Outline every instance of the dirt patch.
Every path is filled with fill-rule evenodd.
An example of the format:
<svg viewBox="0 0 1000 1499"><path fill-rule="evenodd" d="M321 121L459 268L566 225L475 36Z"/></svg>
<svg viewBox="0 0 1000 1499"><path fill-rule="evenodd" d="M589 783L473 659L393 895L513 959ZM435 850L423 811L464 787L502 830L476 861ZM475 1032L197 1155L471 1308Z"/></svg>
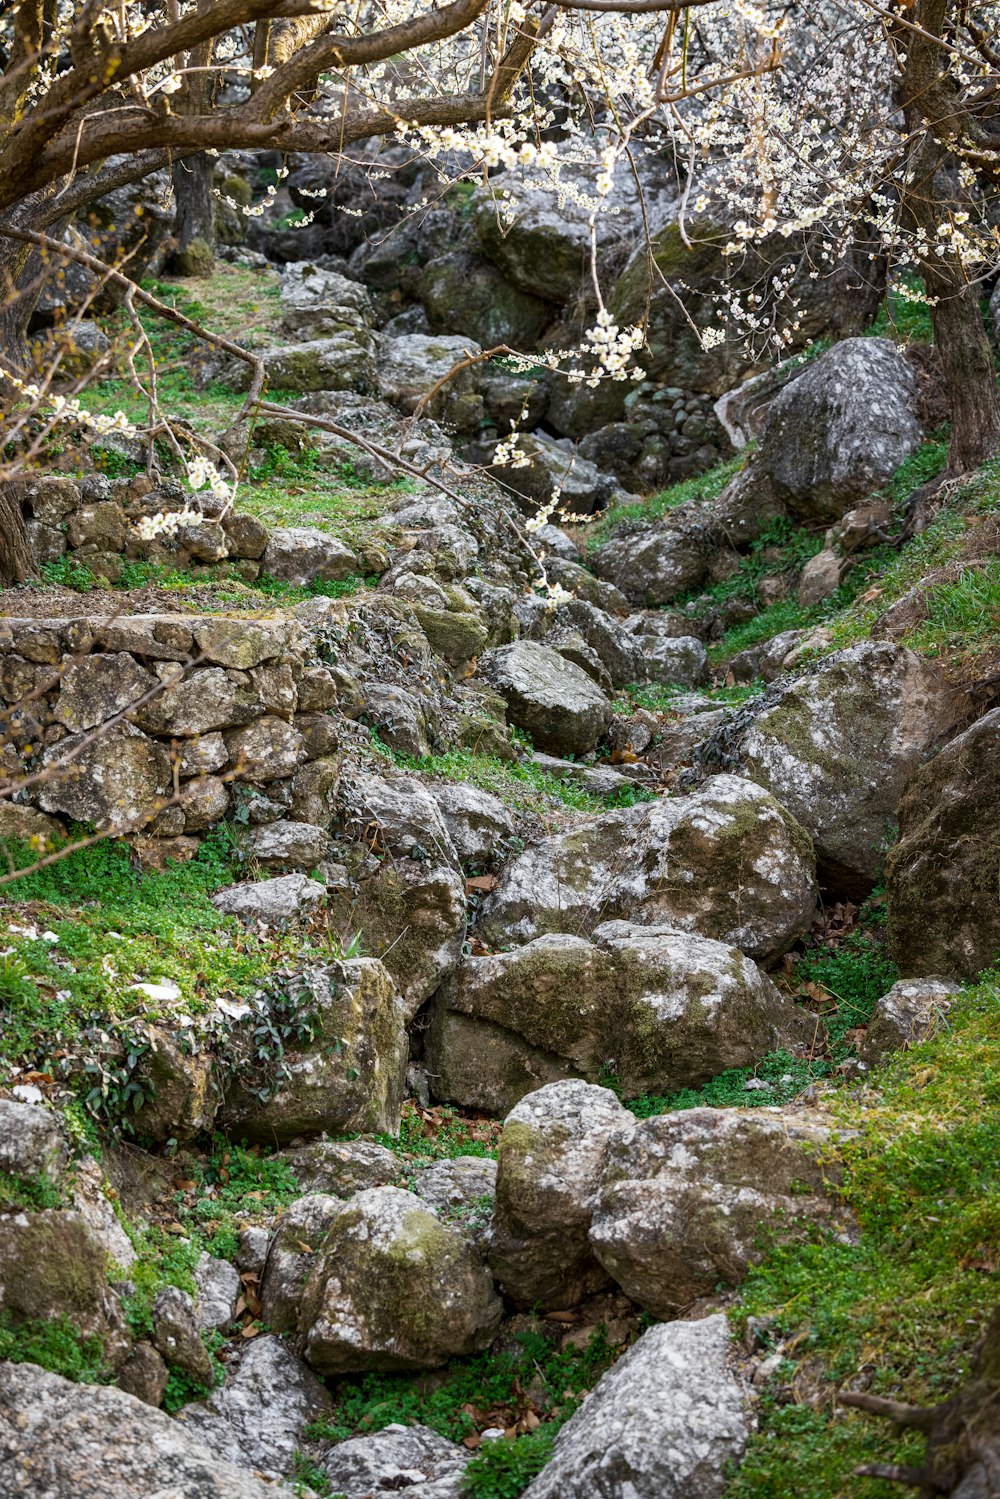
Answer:
<svg viewBox="0 0 1000 1499"><path fill-rule="evenodd" d="M0 591L0 617L29 618L66 618L86 616L113 617L146 614L199 613L235 613L248 612L269 615L279 612L280 605L242 585L226 583L221 585L197 584L180 589L149 587L131 590L99 589L83 592L67 588L25 585Z"/></svg>

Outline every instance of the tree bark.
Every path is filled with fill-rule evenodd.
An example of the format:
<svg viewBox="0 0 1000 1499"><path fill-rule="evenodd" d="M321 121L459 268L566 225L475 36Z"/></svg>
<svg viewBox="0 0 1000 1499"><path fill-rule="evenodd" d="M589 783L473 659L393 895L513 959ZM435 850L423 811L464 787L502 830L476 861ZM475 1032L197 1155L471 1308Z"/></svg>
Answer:
<svg viewBox="0 0 1000 1499"><path fill-rule="evenodd" d="M0 587L23 582L35 573L34 560L15 485L0 485Z"/></svg>
<svg viewBox="0 0 1000 1499"><path fill-rule="evenodd" d="M174 231L177 243L172 259L172 269L181 276L210 276L213 268L214 234L214 199L212 189L214 161L202 151L174 164L172 175L176 204Z"/></svg>

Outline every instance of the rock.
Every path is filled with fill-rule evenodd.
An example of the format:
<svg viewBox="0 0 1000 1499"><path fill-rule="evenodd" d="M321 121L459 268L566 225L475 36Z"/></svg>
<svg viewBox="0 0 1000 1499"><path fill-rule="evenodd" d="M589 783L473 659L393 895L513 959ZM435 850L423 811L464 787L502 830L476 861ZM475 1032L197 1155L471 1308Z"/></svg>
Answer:
<svg viewBox="0 0 1000 1499"><path fill-rule="evenodd" d="M420 857L383 858L376 874L361 881L358 888L331 892L329 925L347 941L360 931L366 950L382 957L399 990L406 1019L410 1020L458 963L466 934L467 912L464 879L453 864Z"/></svg>
<svg viewBox="0 0 1000 1499"><path fill-rule="evenodd" d="M327 1130L394 1133L398 1130L408 1052L404 1010L390 974L376 958L361 958L315 964L286 979L289 994L312 1016L312 1036L308 1041L286 1042L278 1088L263 1099L252 1075L230 1088L221 1116L230 1130L251 1140L286 1142L298 1136Z"/></svg>
<svg viewBox="0 0 1000 1499"><path fill-rule="evenodd" d="M649 1328L602 1379L558 1434L550 1461L524 1492L524 1499L579 1499L583 1495L627 1499L718 1499L726 1486L728 1466L739 1462L747 1445L748 1427L740 1385L729 1364L731 1342L725 1315L716 1314L699 1321L677 1321Z"/></svg>
<svg viewBox="0 0 1000 1499"><path fill-rule="evenodd" d="M547 578L582 600L608 613L628 613L629 602L623 593L613 584L597 578L577 560L565 560L562 556L545 557L545 569ZM556 529L551 527L542 527L542 531ZM535 533L536 540L540 533Z"/></svg>
<svg viewBox="0 0 1000 1499"><path fill-rule="evenodd" d="M769 790L814 839L821 880L839 893L864 894L872 887L884 857L887 828L896 818L905 784L949 726L956 713L956 694L934 667L906 649L883 643L865 642L829 656L813 670L789 682L777 684L763 700L740 747L742 773Z"/></svg>
<svg viewBox="0 0 1000 1499"><path fill-rule="evenodd" d="M904 975L954 974L973 981L983 969L993 965L1000 950L1000 833L995 812L1000 802L1000 709L994 709L949 743L934 759L914 773L899 805L900 835L886 862L889 946Z"/></svg>
<svg viewBox="0 0 1000 1499"><path fill-rule="evenodd" d="M276 1478L291 1471L307 1424L328 1415L333 1403L322 1384L297 1360L279 1336L263 1335L247 1344L235 1369L228 1364L226 1383L202 1403L186 1405L178 1414L178 1423L226 1462Z"/></svg>
<svg viewBox="0 0 1000 1499"><path fill-rule="evenodd" d="M621 621L610 616L602 609L582 599L575 599L562 605L557 614L557 625L567 626L578 631L603 668L612 686L618 688L643 678L642 648L634 635Z"/></svg>
<svg viewBox="0 0 1000 1499"><path fill-rule="evenodd" d="M68 1158L67 1145L56 1115L37 1104L20 1103L0 1098L0 1170L28 1181L43 1179L53 1184L58 1183L64 1174Z"/></svg>
<svg viewBox="0 0 1000 1499"><path fill-rule="evenodd" d="M196 1263L193 1273L197 1287L198 1326L204 1331L226 1327L232 1321L234 1307L240 1292L240 1281L235 1268L227 1261L203 1252Z"/></svg>
<svg viewBox="0 0 1000 1499"><path fill-rule="evenodd" d="M328 833L321 827L307 823L280 820L255 829L247 835L247 853L266 869L293 868L312 870L325 858L329 842Z"/></svg>
<svg viewBox="0 0 1000 1499"><path fill-rule="evenodd" d="M350 828L368 844L377 839L380 851L420 861L431 857L458 867L458 856L433 790L410 776L395 775L382 777L357 773L351 779L347 793L350 804L348 815Z"/></svg>
<svg viewBox="0 0 1000 1499"><path fill-rule="evenodd" d="M607 698L582 670L547 647L528 641L521 641L485 652L479 662L478 674L504 697L510 721L529 733L539 750L559 755L583 755L594 749L610 721L612 710Z"/></svg>
<svg viewBox="0 0 1000 1499"><path fill-rule="evenodd" d="M421 280L420 293L432 333L470 336L485 349L504 343L526 349L534 344L552 318L551 303L521 291L506 281L489 261L464 251L454 251L426 263Z"/></svg>
<svg viewBox="0 0 1000 1499"><path fill-rule="evenodd" d="M90 729L123 712L140 698L157 687L156 679L126 653L108 654L97 653L87 656L71 657L63 667L54 716L73 732Z"/></svg>
<svg viewBox="0 0 1000 1499"><path fill-rule="evenodd" d="M480 346L470 338L461 336L410 334L400 337L382 339L378 364L378 377L384 399L411 415L425 396L457 366L482 353ZM424 414L434 420L445 421L466 429L476 426L482 414L482 399L476 394L477 382L474 370L465 369L449 380L432 398Z"/></svg>
<svg viewBox="0 0 1000 1499"><path fill-rule="evenodd" d="M314 909L325 901L327 892L324 886L302 874L292 874L282 877L233 885L217 892L211 897L214 905L224 914L235 916L249 924L259 922L267 926L287 925Z"/></svg>
<svg viewBox="0 0 1000 1499"><path fill-rule="evenodd" d="M497 797L461 782L449 782L426 788L438 807L460 864L481 867L501 857L515 837L515 827L507 809Z"/></svg>
<svg viewBox="0 0 1000 1499"><path fill-rule="evenodd" d="M148 1024L143 1027L149 1048L140 1059L136 1074L144 1085L144 1098L134 1114L137 1132L161 1142L173 1139L182 1144L211 1131L221 1100L221 1092L217 1082L215 1061L210 1051L192 1049L184 1032L172 1032L165 1026Z"/></svg>
<svg viewBox="0 0 1000 1499"><path fill-rule="evenodd" d="M568 519L588 516L608 506L620 494L620 487L613 476L603 472L581 454L570 441L555 439L540 431L520 434L517 441L518 452L530 461L513 466L497 463L490 467L491 477L516 498L525 513L532 517L542 507L558 498L558 513Z"/></svg>
<svg viewBox="0 0 1000 1499"><path fill-rule="evenodd" d="M128 1350L128 1338L120 1303L108 1280L108 1245L101 1233L93 1228L81 1211L60 1208L36 1212L13 1210L0 1213L0 1313L15 1323L25 1320L51 1322L65 1317L83 1337L94 1337L102 1343L106 1361L113 1368L121 1364Z"/></svg>
<svg viewBox="0 0 1000 1499"><path fill-rule="evenodd" d="M413 1172L410 1189L446 1222L459 1222L479 1250L485 1254L488 1243L496 1188L497 1164L492 1158L474 1156L460 1156L433 1162Z"/></svg>
<svg viewBox="0 0 1000 1499"><path fill-rule="evenodd" d="M704 644L694 636L667 637L646 635L641 637L644 673L649 680L665 684L674 684L691 688L702 685L708 678L708 655Z"/></svg>
<svg viewBox="0 0 1000 1499"><path fill-rule="evenodd" d="M197 1310L190 1296L176 1286L166 1285L157 1292L152 1309L152 1342L167 1364L180 1370L196 1385L211 1388L214 1381L215 1365L201 1337Z"/></svg>
<svg viewBox="0 0 1000 1499"><path fill-rule="evenodd" d="M709 555L707 544L696 531L668 522L663 528L637 532L620 531L594 553L591 562L596 575L616 585L629 600L645 607L658 607L698 588L706 578Z"/></svg>
<svg viewBox="0 0 1000 1499"><path fill-rule="evenodd" d="M322 1463L332 1492L346 1499L376 1499L410 1489L415 1499L461 1499L464 1470L472 1455L425 1426L390 1424L374 1434L352 1438L337 1444Z"/></svg>
<svg viewBox="0 0 1000 1499"><path fill-rule="evenodd" d="M358 571L357 559L349 547L327 532L313 527L275 528L271 533L261 560L262 572L280 581L299 587L315 582L341 582Z"/></svg>
<svg viewBox="0 0 1000 1499"><path fill-rule="evenodd" d="M259 1276L263 1270L270 1240L270 1234L267 1228L260 1225L252 1225L240 1231L237 1242L237 1252L235 1258L236 1269L244 1274L255 1274Z"/></svg>
<svg viewBox="0 0 1000 1499"><path fill-rule="evenodd" d="M351 328L363 328L371 324L374 312L369 294L364 285L331 269L318 266L308 261L293 261L284 265L281 271L280 287L282 312L281 323L286 332L293 335L303 334L309 339L332 336Z"/></svg>
<svg viewBox="0 0 1000 1499"><path fill-rule="evenodd" d="M837 521L852 505L889 480L899 465L915 451L923 438L916 412L916 379L911 364L889 339L858 337L839 341L789 384L773 400L761 435L754 470L771 482L776 493L792 514L809 522Z"/></svg>
<svg viewBox="0 0 1000 1499"><path fill-rule="evenodd" d="M103 501L81 507L70 514L66 530L69 547L75 550L93 546L100 552L114 553L124 551L126 539L126 520L122 507L111 501Z"/></svg>
<svg viewBox="0 0 1000 1499"><path fill-rule="evenodd" d="M268 1328L279 1333L293 1330L297 1327L304 1286L313 1266L326 1233L342 1207L340 1199L321 1192L310 1192L289 1205L279 1221L270 1243L260 1285L261 1315Z"/></svg>
<svg viewBox="0 0 1000 1499"><path fill-rule="evenodd" d="M841 1173L830 1127L811 1114L787 1110L695 1108L656 1116L633 1124L610 1141L590 1231L592 1252L627 1295L658 1317L668 1318L699 1297L713 1293L719 1285L736 1286L774 1241L808 1241L818 1225L844 1234L852 1221L835 1194Z"/></svg>
<svg viewBox="0 0 1000 1499"><path fill-rule="evenodd" d="M135 718L140 727L153 734L187 737L207 735L213 731L251 724L261 713L260 700L249 679L216 666L193 671L182 676L174 668L174 677L156 695L136 711Z"/></svg>
<svg viewBox="0 0 1000 1499"><path fill-rule="evenodd" d="M202 654L212 663L228 668L249 671L281 654L285 646L284 630L279 623L268 625L250 620L218 618L200 621L194 628L195 640Z"/></svg>
<svg viewBox="0 0 1000 1499"><path fill-rule="evenodd" d="M748 780L720 774L690 795L618 809L581 822L567 832L546 839L508 864L479 921L485 940L497 946L527 942L546 932L565 931L586 935L604 920L621 919L649 926L671 926L733 945L757 961L768 962L782 954L811 924L817 894L810 838L777 801Z"/></svg>
<svg viewBox="0 0 1000 1499"><path fill-rule="evenodd" d="M610 1090L575 1080L554 1082L523 1098L506 1117L499 1144L495 1207L489 1265L505 1296L523 1308L538 1304L548 1310L572 1307L607 1284L608 1276L594 1258L588 1239L589 1226L610 1140L634 1120Z"/></svg>
<svg viewBox="0 0 1000 1499"><path fill-rule="evenodd" d="M258 354L264 364L269 388L273 391L283 390L299 394L317 391L351 391L371 395L378 387L372 335L366 330L356 325L347 327L333 336L310 339L259 350ZM251 369L245 361L233 358L221 360L217 376L234 391L245 391L250 387Z"/></svg>
<svg viewBox="0 0 1000 1499"><path fill-rule="evenodd" d="M805 607L821 602L835 592L840 583L844 564L843 559L831 548L825 548L806 562L801 573L796 593L798 603Z"/></svg>
<svg viewBox="0 0 1000 1499"><path fill-rule="evenodd" d="M402 754L419 759L429 755L431 750L427 721L420 700L413 694L390 684L372 683L365 686L364 717L377 731L380 738L391 748Z"/></svg>
<svg viewBox="0 0 1000 1499"><path fill-rule="evenodd" d="M547 1078L582 1076L595 1083L604 1073L613 1072L627 1098L698 1087L727 1069L751 1065L772 1050L806 1048L815 1035L815 1020L796 1009L749 959L733 947L668 927L646 927L613 920L596 927L592 943L576 936L551 934L509 951L467 960L435 998L425 1048L436 1097L496 1114L509 1108L535 1084L522 1058L542 1054Z"/></svg>
<svg viewBox="0 0 1000 1499"><path fill-rule="evenodd" d="M944 979L929 977L921 979L906 979L898 981L877 1003L867 1027L859 1052L862 1061L871 1066L893 1053L927 1038L946 1022L945 1018L959 991L959 983Z"/></svg>
<svg viewBox="0 0 1000 1499"><path fill-rule="evenodd" d="M412 1194L392 1186L361 1191L342 1208L329 1230L303 1295L300 1328L305 1359L321 1374L334 1375L371 1370L400 1371L439 1367L453 1357L467 1356L488 1346L500 1324L502 1308L489 1275L467 1237L452 1225L443 1223Z"/></svg>
<svg viewBox="0 0 1000 1499"><path fill-rule="evenodd" d="M217 1457L179 1422L120 1389L77 1384L29 1364L4 1363L0 1365L0 1490L12 1496L45 1495L47 1499L136 1499L137 1495L181 1496L188 1499L292 1499L292 1489L262 1482Z"/></svg>
<svg viewBox="0 0 1000 1499"><path fill-rule="evenodd" d="M225 738L230 757L245 778L258 782L265 782L290 777L307 756L303 737L296 728L276 717L265 716L257 719L246 727L232 731Z"/></svg>
<svg viewBox="0 0 1000 1499"><path fill-rule="evenodd" d="M345 1199L363 1189L396 1183L404 1170L399 1157L391 1150L374 1142L359 1139L351 1141L317 1141L288 1152L285 1159L300 1185L308 1192L328 1193Z"/></svg>
<svg viewBox="0 0 1000 1499"><path fill-rule="evenodd" d="M165 1394L169 1378L169 1372L163 1360L149 1342L141 1341L135 1345L123 1365L118 1377L117 1384L119 1389L154 1408L160 1406Z"/></svg>
<svg viewBox="0 0 1000 1499"><path fill-rule="evenodd" d="M44 760L52 774L38 785L38 802L45 812L61 812L75 820L117 830L141 826L157 812L159 802L168 795L171 783L171 765L165 749L127 722L116 723L89 742L87 734L65 737L45 753Z"/></svg>
<svg viewBox="0 0 1000 1499"><path fill-rule="evenodd" d="M230 808L230 793L226 782L219 777L206 775L187 782L181 789L179 805L184 817L184 832L189 833L204 831L225 818Z"/></svg>
<svg viewBox="0 0 1000 1499"><path fill-rule="evenodd" d="M230 556L257 561L263 556L270 534L266 526L254 516L239 512L232 511L222 519L223 530L227 538Z"/></svg>
<svg viewBox="0 0 1000 1499"><path fill-rule="evenodd" d="M66 837L65 830L60 822L28 806L4 800L0 802L0 840L8 840L45 846L63 841Z"/></svg>

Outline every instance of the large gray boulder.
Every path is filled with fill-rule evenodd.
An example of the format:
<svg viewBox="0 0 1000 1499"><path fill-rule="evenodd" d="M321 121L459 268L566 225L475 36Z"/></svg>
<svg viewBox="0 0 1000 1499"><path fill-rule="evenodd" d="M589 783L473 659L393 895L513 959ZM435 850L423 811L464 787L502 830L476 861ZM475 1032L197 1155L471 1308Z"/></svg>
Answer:
<svg viewBox="0 0 1000 1499"><path fill-rule="evenodd" d="M1000 832L996 811L1000 803L1000 709L994 709L949 743L937 756L915 772L899 805L900 838L888 856L886 867L890 946L901 971L907 975L952 974L970 980L995 961L1000 948Z"/></svg>
<svg viewBox="0 0 1000 1499"><path fill-rule="evenodd" d="M472 1455L425 1426L392 1424L373 1434L349 1439L336 1445L322 1463L332 1493L342 1495L344 1499L378 1499L382 1496L408 1492L415 1499L460 1499L465 1468Z"/></svg>
<svg viewBox="0 0 1000 1499"><path fill-rule="evenodd" d="M886 643L865 642L832 655L807 674L772 688L740 746L742 773L770 791L813 838L822 880L849 894L863 894L874 884L908 779L947 731L958 709L954 690L934 667L909 650Z"/></svg>
<svg viewBox="0 0 1000 1499"><path fill-rule="evenodd" d="M817 1226L847 1233L851 1219L835 1193L841 1174L829 1123L806 1112L700 1108L659 1115L633 1124L610 1142L593 1215L589 1241L595 1256L626 1294L656 1316L665 1318L721 1285L735 1286L774 1242L808 1239Z"/></svg>
<svg viewBox="0 0 1000 1499"><path fill-rule="evenodd" d="M223 1459L179 1422L121 1390L105 1386L77 1384L30 1364L0 1363L0 1491L14 1499L135 1499L139 1496L185 1499L292 1499L293 1490L282 1484L267 1483Z"/></svg>
<svg viewBox="0 0 1000 1499"><path fill-rule="evenodd" d="M477 368L465 368L447 380L453 369L482 354L480 345L467 336L408 334L381 340L378 364L378 377L384 399L411 415L423 399L431 396L425 414L461 428L469 428L477 423L482 414L482 400L478 394ZM440 390L434 390L443 381Z"/></svg>
<svg viewBox="0 0 1000 1499"><path fill-rule="evenodd" d="M93 739L89 734L72 735L52 746L43 756L50 773L38 785L38 802L44 811L63 813L76 820L93 824L101 829L124 830L143 826L159 809L171 788L171 765L166 749L128 723L118 722Z"/></svg>
<svg viewBox="0 0 1000 1499"><path fill-rule="evenodd" d="M509 721L529 733L537 749L556 755L583 755L595 749L613 714L610 701L584 670L544 645L523 640L485 652L479 661L478 674L505 699Z"/></svg>
<svg viewBox="0 0 1000 1499"><path fill-rule="evenodd" d="M652 608L670 603L679 596L697 589L706 578L711 548L697 529L668 520L662 527L638 529L622 528L593 554L591 563L596 574L618 587L630 602Z"/></svg>
<svg viewBox="0 0 1000 1499"><path fill-rule="evenodd" d="M439 1367L451 1359L480 1351L493 1340L503 1312L490 1275L469 1238L457 1225L443 1222L415 1195L392 1186L361 1191L344 1206L333 1221L303 1293L299 1327L305 1360L320 1374L334 1375L371 1370L404 1371Z"/></svg>
<svg viewBox="0 0 1000 1499"><path fill-rule="evenodd" d="M427 1064L435 1096L467 1107L502 1113L538 1084L561 1076L582 1076L593 1082L612 1071L627 1097L697 1087L726 1069L752 1064L773 1049L809 1046L816 1024L783 997L767 977L736 948L670 927L647 927L614 920L596 927L592 942L569 934L549 934L509 951L468 959L435 998L427 1041ZM540 1053L544 1059L543 1077L526 1063Z"/></svg>
<svg viewBox="0 0 1000 1499"><path fill-rule="evenodd" d="M648 926L672 926L730 944L760 962L778 958L811 924L817 894L812 849L808 835L776 799L747 779L719 774L691 795L660 800L606 813L538 844L510 863L485 908L481 924L485 938L496 946L528 942L545 932L589 933L604 920L620 919Z"/></svg>
<svg viewBox="0 0 1000 1499"><path fill-rule="evenodd" d="M558 1434L550 1462L526 1489L524 1499L673 1499L718 1499L726 1486L728 1465L739 1462L745 1449L749 1426L738 1381L730 1365L731 1342L725 1315L716 1314L695 1322L676 1321L649 1329L608 1372Z"/></svg>
<svg viewBox="0 0 1000 1499"><path fill-rule="evenodd" d="M473 786L460 782L449 782L426 788L439 810L461 866L479 866L502 858L515 839L515 826L508 810L500 799Z"/></svg>
<svg viewBox="0 0 1000 1499"><path fill-rule="evenodd" d="M420 294L432 334L446 334L473 337L484 349L505 343L517 348L527 348L533 345L554 315L551 303L518 289L505 279L491 262L480 256L458 249L427 262L421 279Z"/></svg>
<svg viewBox="0 0 1000 1499"><path fill-rule="evenodd" d="M308 261L294 261L283 266L280 273L281 327L286 334L296 339L314 340L342 335L352 330L364 330L372 324L374 312L368 292L364 285L328 268L320 267Z"/></svg>
<svg viewBox="0 0 1000 1499"><path fill-rule="evenodd" d="M869 1065L876 1063L893 1053L927 1038L946 1025L948 1012L960 991L960 985L954 980L927 977L899 980L877 1003L868 1024L859 1053L862 1061Z"/></svg>
<svg viewBox="0 0 1000 1499"><path fill-rule="evenodd" d="M327 532L314 527L292 527L273 529L261 560L262 572L280 581L301 587L313 582L329 582L342 581L358 571L358 562L352 550L344 543Z"/></svg>
<svg viewBox="0 0 1000 1499"><path fill-rule="evenodd" d="M772 403L760 439L753 471L770 482L778 498L799 518L817 523L837 521L852 505L889 480L897 468L918 448L923 435L916 413L916 379L912 365L890 340L861 337L838 342L779 393Z"/></svg>
<svg viewBox="0 0 1000 1499"><path fill-rule="evenodd" d="M359 958L313 965L285 981L304 1014L313 1016L311 1040L286 1045L277 1087L265 1085L263 1099L257 1078L249 1072L229 1090L221 1116L227 1128L251 1140L287 1142L295 1137L322 1132L395 1132L399 1127L408 1052L405 1011L391 975L378 959Z"/></svg>
<svg viewBox="0 0 1000 1499"><path fill-rule="evenodd" d="M311 1191L288 1206L271 1237L260 1283L261 1318L271 1330L278 1333L293 1331L297 1328L303 1290L325 1236L342 1206L341 1199L321 1191Z"/></svg>
<svg viewBox="0 0 1000 1499"><path fill-rule="evenodd" d="M42 1179L54 1184L63 1176L68 1160L67 1143L56 1115L40 1105L0 1099L0 1171L28 1180Z"/></svg>
<svg viewBox="0 0 1000 1499"><path fill-rule="evenodd" d="M573 1079L550 1084L522 1099L506 1118L499 1145L497 1181L489 1265L505 1296L520 1306L553 1309L572 1307L606 1284L609 1279L589 1248L588 1232L610 1140L631 1123L633 1117L610 1090Z"/></svg>
<svg viewBox="0 0 1000 1499"><path fill-rule="evenodd" d="M320 391L351 391L371 395L377 388L377 371L373 336L361 324L352 324L331 335L288 343L259 351L271 390L283 390L299 394ZM224 360L219 371L220 378L231 388L238 391L248 390L251 378L251 368L245 361L233 358Z"/></svg>
<svg viewBox="0 0 1000 1499"><path fill-rule="evenodd" d="M265 926L280 926L289 924L314 910L326 900L326 886L300 873L294 873L285 876L243 883L227 887L212 896L213 903L220 912L237 917L247 924L259 923Z"/></svg>
<svg viewBox="0 0 1000 1499"><path fill-rule="evenodd" d="M263 1335L244 1346L237 1364L228 1363L226 1382L205 1401L185 1406L178 1414L177 1421L227 1463L278 1478L290 1472L308 1424L328 1414L333 1400L319 1380L297 1359L279 1336Z"/></svg>

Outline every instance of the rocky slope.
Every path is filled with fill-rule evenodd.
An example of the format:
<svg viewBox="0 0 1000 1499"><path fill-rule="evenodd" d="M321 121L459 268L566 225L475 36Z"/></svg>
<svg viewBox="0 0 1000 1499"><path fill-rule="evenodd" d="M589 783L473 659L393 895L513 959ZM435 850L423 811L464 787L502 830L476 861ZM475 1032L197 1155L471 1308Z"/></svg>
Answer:
<svg viewBox="0 0 1000 1499"><path fill-rule="evenodd" d="M477 203L447 210L436 257L367 241L312 261L266 241L281 270L227 264L202 295L225 302L240 276L260 287L259 341L273 382L293 392L293 416L233 428L243 367L211 361L176 383L176 399L251 461L238 505L150 538L144 519L185 509L185 490L110 442L21 487L44 578L0 600L3 772L30 780L0 807L0 834L17 878L0 886L5 947L0 969L0 1490L28 1494L347 1495L411 1491L417 1499L842 1494L856 1462L916 1461L920 1452L838 1403L838 1392L936 1400L961 1384L999 1289L996 773L999 474L991 468L946 491L928 529L903 542L906 498L943 463L911 354L883 336L853 339L790 366L749 453L711 468L726 444L706 413L739 373L680 348L694 401L668 359L668 317L658 309L655 380L605 412L543 392L560 448L540 426L530 510L573 463L582 510L614 501L592 526L528 529L518 498L483 471L482 433L534 394L476 369L412 412L473 336L540 339L577 282L580 228L541 205L502 243ZM399 483L380 457L309 421L341 423L424 473ZM460 328L449 310L452 284L476 290ZM540 242L563 276L532 279ZM708 470L640 503L630 492Z"/></svg>

